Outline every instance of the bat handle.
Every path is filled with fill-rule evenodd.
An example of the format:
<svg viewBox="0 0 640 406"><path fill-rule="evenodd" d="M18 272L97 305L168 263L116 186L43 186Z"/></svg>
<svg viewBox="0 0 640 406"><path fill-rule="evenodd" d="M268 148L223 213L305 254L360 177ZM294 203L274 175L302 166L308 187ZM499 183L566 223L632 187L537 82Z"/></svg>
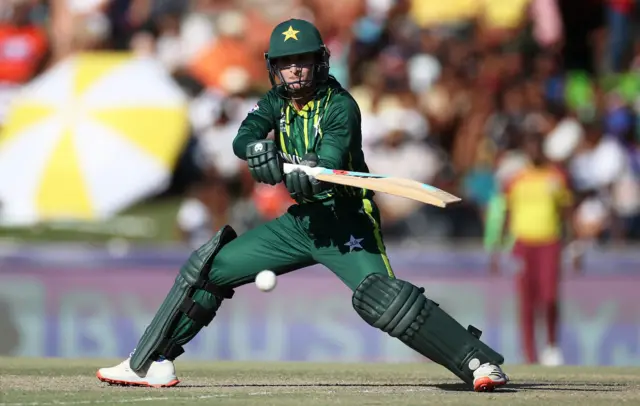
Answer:
<svg viewBox="0 0 640 406"><path fill-rule="evenodd" d="M283 166L283 170L284 174L288 174L296 170L301 170L310 176L316 176L326 169L319 167L311 167L303 165L296 164L284 163Z"/></svg>
<svg viewBox="0 0 640 406"><path fill-rule="evenodd" d="M295 170L299 165L287 163L284 163L283 166L283 170L284 174L288 174Z"/></svg>

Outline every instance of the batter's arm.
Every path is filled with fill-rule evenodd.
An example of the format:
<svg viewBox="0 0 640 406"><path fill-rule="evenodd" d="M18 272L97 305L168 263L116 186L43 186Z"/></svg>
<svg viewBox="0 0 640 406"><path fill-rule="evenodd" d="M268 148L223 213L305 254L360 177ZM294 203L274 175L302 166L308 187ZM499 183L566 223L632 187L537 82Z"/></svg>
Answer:
<svg viewBox="0 0 640 406"><path fill-rule="evenodd" d="M246 118L241 123L237 134L233 141L233 150L235 155L242 160L247 160L246 152L246 148L249 143L265 139L268 135L270 131L274 129L275 117L275 113L277 109L277 100L270 90L265 96L263 96L248 114Z"/></svg>
<svg viewBox="0 0 640 406"><path fill-rule="evenodd" d="M346 169L348 156L354 137L361 134L361 114L355 100L347 96L343 96L338 100L334 101L326 116L322 119L321 126L322 131L320 140L317 151L319 162L318 166L330 169Z"/></svg>

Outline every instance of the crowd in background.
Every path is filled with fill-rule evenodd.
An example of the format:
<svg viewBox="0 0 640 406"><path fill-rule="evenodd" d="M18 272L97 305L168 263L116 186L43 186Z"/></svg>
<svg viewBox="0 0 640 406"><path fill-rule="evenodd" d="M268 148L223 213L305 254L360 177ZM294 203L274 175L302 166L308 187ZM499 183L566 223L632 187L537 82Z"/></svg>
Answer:
<svg viewBox="0 0 640 406"><path fill-rule="evenodd" d="M331 53L331 73L354 95L362 111L363 146L370 171L406 177L435 185L462 197L464 203L442 210L404 199L378 194L387 239L419 242L431 238L479 238L483 233L488 204L512 175L528 161L521 148L526 135L544 137L544 156L565 170L575 195L576 214L566 222L592 236L621 241L640 238L640 134L637 122L640 111L640 44L636 20L638 9L635 0L341 0L338 6L326 0L68 0L54 1L8 0L0 5L0 126L6 107L16 89L55 62L75 52L87 50L127 50L159 59L190 97L191 139L177 168L170 193L186 196L176 222L186 238L196 243L224 224L231 223L241 232L281 213L291 202L285 189L255 184L242 163L231 153L231 142L240 123L269 84L264 58L271 29L280 21L292 17L308 19L318 26Z"/></svg>

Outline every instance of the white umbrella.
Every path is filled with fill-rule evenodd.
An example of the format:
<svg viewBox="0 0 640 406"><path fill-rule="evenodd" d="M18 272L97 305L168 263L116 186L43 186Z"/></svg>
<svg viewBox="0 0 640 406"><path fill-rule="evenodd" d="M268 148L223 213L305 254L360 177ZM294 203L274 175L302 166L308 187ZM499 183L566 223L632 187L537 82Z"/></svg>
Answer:
<svg viewBox="0 0 640 406"><path fill-rule="evenodd" d="M3 224L26 225L49 220L82 220L103 219L166 187L176 160L188 136L186 97L157 61L119 53L92 53L79 55L60 63L27 85L12 105L0 137L0 217Z"/></svg>

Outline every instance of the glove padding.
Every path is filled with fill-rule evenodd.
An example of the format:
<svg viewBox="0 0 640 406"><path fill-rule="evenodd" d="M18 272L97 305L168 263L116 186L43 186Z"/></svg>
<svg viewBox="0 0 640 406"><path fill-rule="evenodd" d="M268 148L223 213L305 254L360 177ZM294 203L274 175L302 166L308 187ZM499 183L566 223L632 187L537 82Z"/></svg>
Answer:
<svg viewBox="0 0 640 406"><path fill-rule="evenodd" d="M326 183L320 181L313 177L308 175L303 170L297 169L285 175L285 183L288 190L292 197L297 200L302 197L303 198L312 199L314 195L318 194L327 189ZM307 153L299 164L304 166L315 167L318 163L318 156L314 153Z"/></svg>
<svg viewBox="0 0 640 406"><path fill-rule="evenodd" d="M278 153L275 143L271 140L262 140L247 144L246 155L250 173L255 181L272 185L275 185L283 180L283 174L282 170L283 166L282 159Z"/></svg>

